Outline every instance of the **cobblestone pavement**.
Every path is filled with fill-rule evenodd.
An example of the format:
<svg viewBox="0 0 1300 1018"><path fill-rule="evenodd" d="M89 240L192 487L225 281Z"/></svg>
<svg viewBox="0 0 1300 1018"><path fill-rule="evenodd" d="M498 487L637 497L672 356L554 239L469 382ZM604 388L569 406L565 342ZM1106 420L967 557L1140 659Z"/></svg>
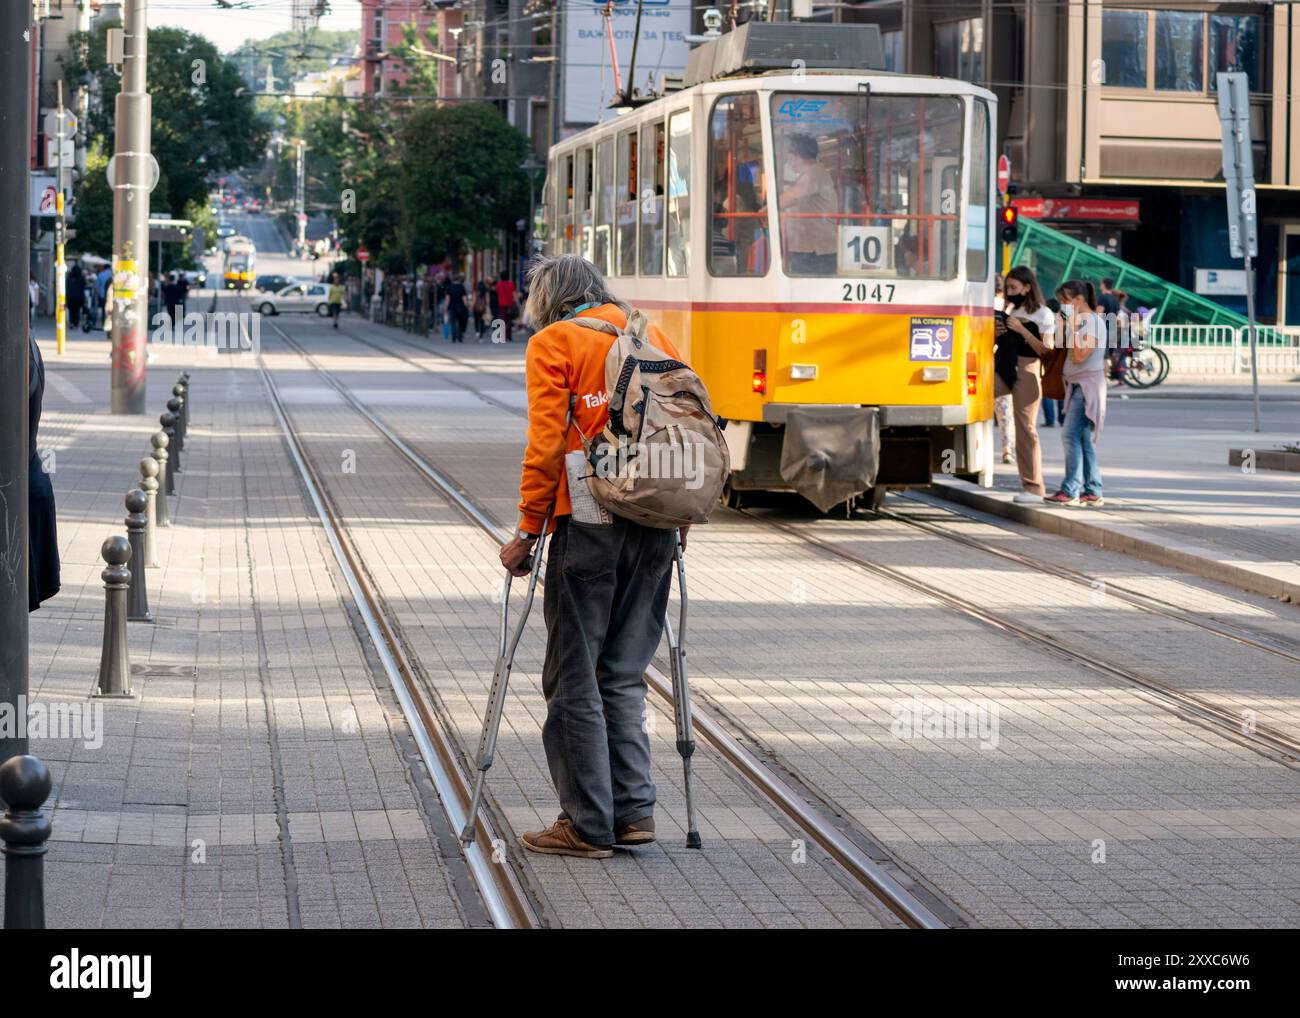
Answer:
<svg viewBox="0 0 1300 1018"><path fill-rule="evenodd" d="M692 676L698 695L761 743L982 924L1033 926L1295 925L1300 919L1299 817L1296 772L1153 702L1138 689L968 619L911 590L873 576L792 536L724 512L691 536ZM846 524L817 521L819 536L1062 635L1116 662L1157 671L1160 677L1289 726L1296 718L1296 692L1274 660L1161 620L1111 600L1099 605L1077 585L1016 569L884 520L859 520ZM512 520L523 422L502 407L522 407L522 349L468 345L418 355L393 331L350 321L347 328L432 370L424 374L344 336L324 336L310 324L288 323L364 401L500 518ZM1139 561L1021 530L1021 546L1068 549L1075 566L1198 608L1249 616L1252 625L1296 638L1294 609ZM972 726L942 725L961 708Z"/></svg>
<svg viewBox="0 0 1300 1018"><path fill-rule="evenodd" d="M158 425L149 419L107 416L106 343L75 338L62 358L45 347L49 379L39 445L53 453L63 591L31 618L31 700L102 710L102 727L66 738L31 738L31 750L51 767L53 832L47 863L47 921L55 927L457 926L486 924L485 913L466 881L455 841L447 836L401 713L386 687L377 686L329 567L328 550L311 518L256 375L236 358L197 360L192 383L194 412L169 528L159 531L160 568L146 570L156 624L129 624L135 700L90 701L99 656L103 606L100 542L123 529L123 494L138 483L137 464ZM164 390L181 368L163 353L151 369L150 406L162 407Z"/></svg>

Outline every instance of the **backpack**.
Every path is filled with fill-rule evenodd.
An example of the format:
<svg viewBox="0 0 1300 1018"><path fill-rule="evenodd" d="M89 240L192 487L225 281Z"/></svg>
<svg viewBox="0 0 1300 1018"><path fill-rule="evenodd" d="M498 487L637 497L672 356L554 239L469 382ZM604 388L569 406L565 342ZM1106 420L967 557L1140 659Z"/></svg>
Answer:
<svg viewBox="0 0 1300 1018"><path fill-rule="evenodd" d="M592 440L579 433L586 458L593 471L585 477L594 500L610 512L645 526L664 529L705 522L719 498L730 469L729 452L718 420L714 417L705 384L690 367L653 347L646 337L648 322L642 313L632 309L622 330L600 318L572 318L571 323L616 337L607 354L605 372L609 419L602 433Z"/></svg>

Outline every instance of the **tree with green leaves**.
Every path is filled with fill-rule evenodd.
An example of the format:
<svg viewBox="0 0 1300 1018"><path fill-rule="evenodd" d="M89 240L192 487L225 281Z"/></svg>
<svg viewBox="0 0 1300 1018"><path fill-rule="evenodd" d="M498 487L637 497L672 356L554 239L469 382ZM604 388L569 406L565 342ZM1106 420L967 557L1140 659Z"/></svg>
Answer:
<svg viewBox="0 0 1300 1018"><path fill-rule="evenodd" d="M160 166L160 182L151 197L151 210L203 222L212 178L252 163L264 150L268 130L265 121L255 113L252 100L236 68L223 59L207 38L175 28L154 28L149 32L148 85L152 101L152 151ZM93 149L97 145L106 156L114 151L115 101L121 82L106 60L106 27L95 32L74 37L71 48L74 58L64 66L64 77L72 89L87 85L93 98L85 127ZM94 225L84 229L80 221L84 214L93 225L104 213L102 206L106 199L111 223L111 191L90 177L103 174L88 162L86 175L77 188L78 242L89 251L91 238L99 241Z"/></svg>
<svg viewBox="0 0 1300 1018"><path fill-rule="evenodd" d="M528 140L490 105L476 103L422 107L408 117L401 136L401 162L396 188L401 217L399 239L412 264L438 261L469 249L491 247L499 230L513 229L516 222L528 215L530 182L521 167L528 154Z"/></svg>

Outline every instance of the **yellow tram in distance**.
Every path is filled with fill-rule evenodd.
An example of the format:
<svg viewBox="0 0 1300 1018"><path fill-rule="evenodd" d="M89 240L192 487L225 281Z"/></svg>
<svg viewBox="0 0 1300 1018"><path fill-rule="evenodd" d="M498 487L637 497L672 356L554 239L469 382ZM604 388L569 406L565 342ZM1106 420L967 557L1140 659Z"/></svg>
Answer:
<svg viewBox="0 0 1300 1018"><path fill-rule="evenodd" d="M706 382L731 451L730 499L748 490L796 490L824 509L858 497L877 507L889 487L924 484L940 473L992 482L995 96L967 82L860 69L884 66L876 26L751 22L693 50L682 88L555 144L549 154L542 229L548 254L579 253L605 271L614 292L658 321Z"/></svg>

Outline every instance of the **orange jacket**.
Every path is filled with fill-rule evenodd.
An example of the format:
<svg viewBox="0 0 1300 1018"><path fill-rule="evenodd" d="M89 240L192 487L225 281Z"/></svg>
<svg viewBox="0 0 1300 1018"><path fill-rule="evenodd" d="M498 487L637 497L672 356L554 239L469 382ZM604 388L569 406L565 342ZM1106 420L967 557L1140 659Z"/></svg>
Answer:
<svg viewBox="0 0 1300 1018"><path fill-rule="evenodd" d="M559 517L571 513L563 455L582 447L578 432L591 439L604 428L608 420L605 361L615 337L563 320L548 326L529 339L526 355L526 371L528 410L527 445L523 459L520 492L520 527L531 534L539 533L548 514ZM617 305L608 304L582 312L578 317L598 317L621 328L627 321ZM672 357L681 359L679 353L656 326L650 324L648 336L653 346ZM565 430L570 393L576 396L573 427Z"/></svg>

